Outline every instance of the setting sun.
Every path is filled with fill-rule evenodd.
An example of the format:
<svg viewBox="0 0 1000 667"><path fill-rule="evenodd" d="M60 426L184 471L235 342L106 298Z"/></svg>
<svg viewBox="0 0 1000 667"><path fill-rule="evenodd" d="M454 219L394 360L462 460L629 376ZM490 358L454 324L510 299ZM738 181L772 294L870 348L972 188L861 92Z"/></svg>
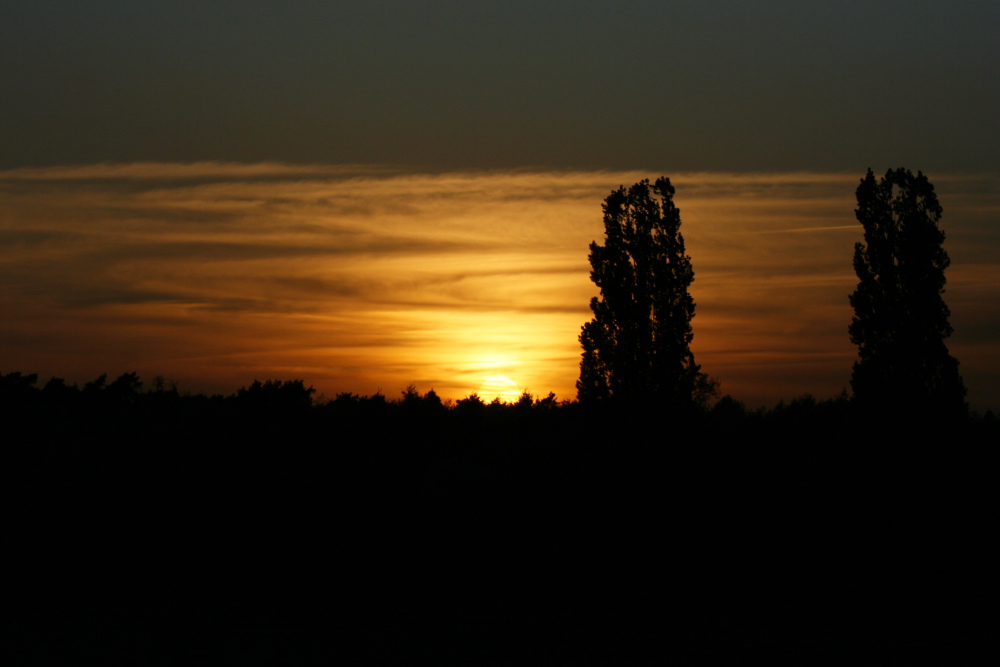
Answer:
<svg viewBox="0 0 1000 667"><path fill-rule="evenodd" d="M486 402L490 402L498 398L502 401L507 402L516 401L522 393L515 382L503 375L494 375L485 378L478 391L480 398Z"/></svg>
<svg viewBox="0 0 1000 667"><path fill-rule="evenodd" d="M932 662L975 663L994 642L998 551L983 546L996 517L1000 388L1000 0L957 2L425 2L0 0L0 416L5 499L4 548L13 631L3 643L11 665L130 653L137 661L316 664L354 655L368 663L683 662Z"/></svg>
<svg viewBox="0 0 1000 667"><path fill-rule="evenodd" d="M599 291L589 277L588 244L603 237L599 203L616 184L638 181L639 172L547 172L426 174L367 172L348 178L340 166L149 164L0 171L0 188L6 192L0 230L10 242L0 247L7 317L0 327L0 359L13 360L43 377L60 376L72 384L133 371L144 377L164 376L187 390L229 392L258 378L301 378L329 398L341 392L394 395L410 384L454 401L477 392L483 400L516 400L523 390L573 399L580 361L579 327L593 316L587 304ZM856 352L845 330L852 317L847 297L856 285L850 258L861 231L853 221L853 174L680 174L673 178L695 274L691 292L697 305L692 346L703 371L722 380L724 392L759 406L801 392L832 396L847 386ZM949 291L955 331L953 352L969 370L964 374L974 406L995 406L998 394L988 318L996 316L997 266L989 238L998 208L995 177L935 176L948 212ZM263 201L267 214L246 204Z"/></svg>

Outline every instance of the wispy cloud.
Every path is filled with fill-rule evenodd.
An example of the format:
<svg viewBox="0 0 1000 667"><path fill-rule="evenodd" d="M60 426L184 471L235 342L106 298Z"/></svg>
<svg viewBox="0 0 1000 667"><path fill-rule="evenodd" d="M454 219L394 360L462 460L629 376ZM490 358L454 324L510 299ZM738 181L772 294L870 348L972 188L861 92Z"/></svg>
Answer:
<svg viewBox="0 0 1000 667"><path fill-rule="evenodd" d="M659 174L632 172L501 172L411 173L384 166L205 163L102 165L0 171L0 303L6 315L0 327L0 357L5 368L68 376L73 382L127 370L176 378L190 388L230 391L256 377L302 377L325 393L395 391L412 382L456 399L478 389L488 375L505 375L529 390L573 396L579 354L577 336L596 288L589 282L588 244L603 237L600 205L611 189ZM724 390L755 403L806 392L829 396L847 385L854 353L845 331L851 315L846 298L855 285L850 258L861 231L853 221L853 191L861 174L752 174L694 173L671 175L695 272L695 351L704 370L721 378ZM985 324L998 322L1000 176L933 176L945 209L944 226L953 263L947 296L956 330L951 347L962 363L973 402L1000 404L995 331Z"/></svg>

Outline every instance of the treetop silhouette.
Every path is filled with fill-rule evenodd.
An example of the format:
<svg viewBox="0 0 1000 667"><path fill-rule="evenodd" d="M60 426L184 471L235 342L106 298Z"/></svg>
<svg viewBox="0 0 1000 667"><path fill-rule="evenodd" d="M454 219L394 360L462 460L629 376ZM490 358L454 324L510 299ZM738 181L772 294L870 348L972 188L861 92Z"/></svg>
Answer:
<svg viewBox="0 0 1000 667"><path fill-rule="evenodd" d="M855 245L854 268L860 282L849 298L855 314L849 327L852 342L858 346L858 359L854 365L851 383L856 400L863 405L889 412L905 411L927 414L965 414L965 389L958 371L958 361L950 355L944 341L952 332L949 310L942 296L946 281L944 272L951 262L942 245L946 235L937 227L943 212L927 176L901 168L889 171L877 182L870 168L858 187L856 216L864 229L864 242Z"/></svg>
<svg viewBox="0 0 1000 667"><path fill-rule="evenodd" d="M652 186L647 178L627 188L621 187L610 194L604 201L605 244L590 243L591 280L600 288L601 296L592 298L590 306L595 318L583 326L579 339L583 350L577 390L580 401L611 399L664 401L674 405L690 405L704 395L714 393L715 385L701 374L690 347L693 336L691 321L695 312L695 304L688 290L695 276L680 230L680 213L673 201L674 189L668 178L660 177Z"/></svg>

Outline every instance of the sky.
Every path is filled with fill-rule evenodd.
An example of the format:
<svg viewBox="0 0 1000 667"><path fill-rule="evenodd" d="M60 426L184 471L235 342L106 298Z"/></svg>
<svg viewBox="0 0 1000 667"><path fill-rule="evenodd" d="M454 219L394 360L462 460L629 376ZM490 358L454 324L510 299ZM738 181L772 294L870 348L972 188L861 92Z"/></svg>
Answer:
<svg viewBox="0 0 1000 667"><path fill-rule="evenodd" d="M410 382L452 398L495 390L575 396L580 327L589 317L588 243L603 239L600 204L613 188L664 174L672 179L695 272L695 355L724 391L751 404L769 404L807 392L826 398L847 387L855 352L848 339L853 245L862 235L853 215L855 187L867 168L923 170L937 187L951 262L946 296L956 334L949 340L975 407L1000 408L999 285L1000 135L994 126L1000 95L1000 7L995 2L704 2L121 2L14 2L0 4L0 306L0 372L19 370L81 382L130 370L176 379L182 389L230 392L256 378L301 378L329 396L342 391L395 395Z"/></svg>

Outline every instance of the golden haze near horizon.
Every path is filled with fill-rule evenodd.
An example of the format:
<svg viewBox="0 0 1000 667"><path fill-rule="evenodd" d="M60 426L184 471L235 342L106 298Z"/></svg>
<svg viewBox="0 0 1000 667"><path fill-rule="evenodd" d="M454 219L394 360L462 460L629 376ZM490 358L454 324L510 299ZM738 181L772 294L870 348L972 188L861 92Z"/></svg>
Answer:
<svg viewBox="0 0 1000 667"><path fill-rule="evenodd" d="M0 266L4 288L0 371L34 372L82 383L100 375L136 371L147 383L157 374L178 382L181 390L229 393L255 379L302 379L330 398L341 392L395 396L409 384L454 400L476 392L485 398L513 399L523 390L573 399L580 352L577 337L598 289L589 281L588 244L603 241L602 202L612 189L661 174L652 172L534 171L419 173L365 166L206 163L178 164L143 163L0 171ZM848 387L855 351L845 331L852 315L847 299L857 282L852 269L853 245L862 235L853 213L859 173L732 174L728 173L665 173L675 185L684 238L695 269L694 353L703 370L722 381L722 391L756 406L809 393L824 399ZM995 222L1000 212L1000 176L929 174L944 208L945 247L951 257L946 298L955 332L948 345L959 360L973 406L1000 407L1000 364L994 328L1000 320L1000 252Z"/></svg>

